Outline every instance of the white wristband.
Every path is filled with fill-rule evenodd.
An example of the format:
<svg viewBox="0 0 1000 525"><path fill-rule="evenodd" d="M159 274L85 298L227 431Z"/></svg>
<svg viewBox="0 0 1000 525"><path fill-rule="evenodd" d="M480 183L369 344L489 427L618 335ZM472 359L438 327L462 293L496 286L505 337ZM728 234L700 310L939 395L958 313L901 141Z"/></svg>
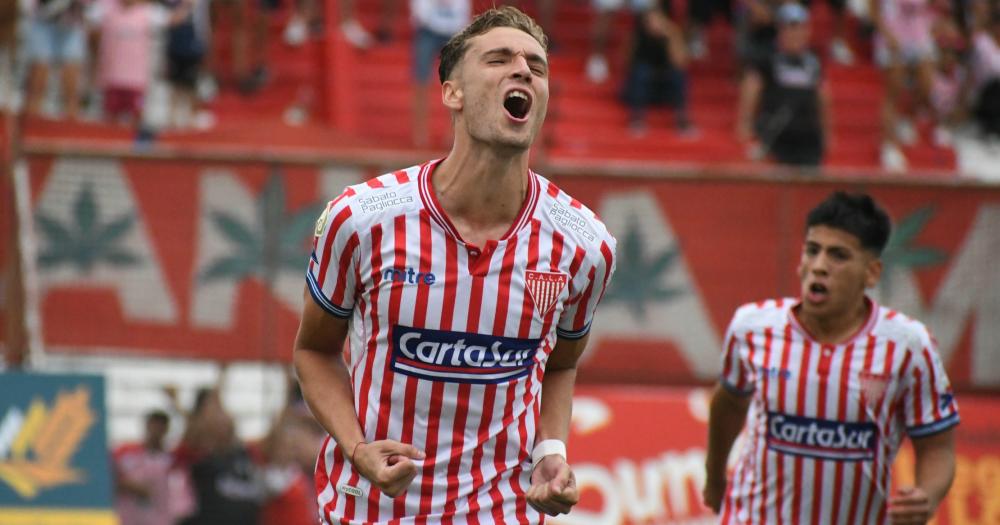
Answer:
<svg viewBox="0 0 1000 525"><path fill-rule="evenodd" d="M532 469L545 457L549 455L560 455L565 461L567 458L567 451L565 443L556 439L549 439L541 441L534 446L531 456L532 458Z"/></svg>

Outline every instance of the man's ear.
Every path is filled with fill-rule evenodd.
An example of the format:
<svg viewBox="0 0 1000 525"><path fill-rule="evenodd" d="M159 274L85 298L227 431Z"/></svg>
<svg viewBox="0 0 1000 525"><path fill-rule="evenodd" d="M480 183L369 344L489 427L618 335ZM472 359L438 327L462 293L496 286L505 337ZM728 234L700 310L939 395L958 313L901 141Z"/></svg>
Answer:
<svg viewBox="0 0 1000 525"><path fill-rule="evenodd" d="M463 108L464 102L464 94L456 81L449 79L442 84L442 102L447 109L454 111L459 111Z"/></svg>
<svg viewBox="0 0 1000 525"><path fill-rule="evenodd" d="M872 288L876 286L881 276L883 268L883 264L879 256L872 255L866 266L866 288Z"/></svg>

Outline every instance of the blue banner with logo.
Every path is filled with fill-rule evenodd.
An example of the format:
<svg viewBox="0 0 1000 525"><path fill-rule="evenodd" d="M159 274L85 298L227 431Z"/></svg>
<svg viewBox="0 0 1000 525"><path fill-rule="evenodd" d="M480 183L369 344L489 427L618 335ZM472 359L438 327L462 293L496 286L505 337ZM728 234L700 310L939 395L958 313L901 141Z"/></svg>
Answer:
<svg viewBox="0 0 1000 525"><path fill-rule="evenodd" d="M0 373L0 503L0 523L7 525L115 525L110 460L107 445L104 382L100 376L43 374L16 372Z"/></svg>

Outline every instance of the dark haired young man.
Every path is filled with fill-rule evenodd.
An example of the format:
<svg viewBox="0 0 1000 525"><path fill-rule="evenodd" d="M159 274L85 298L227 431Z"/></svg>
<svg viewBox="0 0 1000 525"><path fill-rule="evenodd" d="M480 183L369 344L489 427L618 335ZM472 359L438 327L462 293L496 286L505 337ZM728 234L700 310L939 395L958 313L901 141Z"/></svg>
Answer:
<svg viewBox="0 0 1000 525"><path fill-rule="evenodd" d="M728 328L721 380L712 397L704 495L705 505L722 514L721 523L925 524L949 489L955 470L953 427L959 423L958 409L932 338L922 323L876 303L865 295L865 289L876 285L883 267L879 257L890 236L890 221L884 211L867 195L836 192L809 212L799 270L801 298L768 300L739 307ZM916 484L890 493L890 467L904 435L912 440L916 454ZM749 434L728 485L725 466L731 447L746 422Z"/></svg>
<svg viewBox="0 0 1000 525"><path fill-rule="evenodd" d="M443 46L439 71L443 102L452 114L455 141L449 156L352 186L330 204L318 222L294 360L306 402L330 436L320 453L316 475L322 519L328 523L540 523L542 514L567 513L580 497L565 456L576 363L584 348L594 311L613 271L615 241L592 212L528 168L529 150L545 118L549 90L545 35L533 20L514 8L504 7L485 12ZM349 335L349 352L342 350Z"/></svg>

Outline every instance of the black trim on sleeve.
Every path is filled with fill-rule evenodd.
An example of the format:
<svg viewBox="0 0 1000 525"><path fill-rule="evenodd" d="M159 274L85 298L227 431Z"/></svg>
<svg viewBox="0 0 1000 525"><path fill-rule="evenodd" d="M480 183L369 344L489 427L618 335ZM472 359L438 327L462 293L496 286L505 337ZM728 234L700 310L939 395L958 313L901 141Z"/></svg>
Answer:
<svg viewBox="0 0 1000 525"><path fill-rule="evenodd" d="M325 297L322 292L312 273L307 270L306 274L306 278L310 294L318 305L333 316L344 319L349 319L352 315L354 309L345 309L334 304Z"/></svg>
<svg viewBox="0 0 1000 525"><path fill-rule="evenodd" d="M581 339L589 333L591 327L591 323L589 323L580 329L581 330L573 331L564 330L557 327L557 336L562 339L575 340Z"/></svg>
<svg viewBox="0 0 1000 525"><path fill-rule="evenodd" d="M721 386L729 392L739 397L746 397L751 395L755 392L755 388L751 387L752 388L746 390L742 390L731 384L723 378L720 378L719 382Z"/></svg>
<svg viewBox="0 0 1000 525"><path fill-rule="evenodd" d="M956 412L945 418L923 425L907 428L907 433L910 438L918 438L927 437L944 431L958 425L960 421L959 414Z"/></svg>

